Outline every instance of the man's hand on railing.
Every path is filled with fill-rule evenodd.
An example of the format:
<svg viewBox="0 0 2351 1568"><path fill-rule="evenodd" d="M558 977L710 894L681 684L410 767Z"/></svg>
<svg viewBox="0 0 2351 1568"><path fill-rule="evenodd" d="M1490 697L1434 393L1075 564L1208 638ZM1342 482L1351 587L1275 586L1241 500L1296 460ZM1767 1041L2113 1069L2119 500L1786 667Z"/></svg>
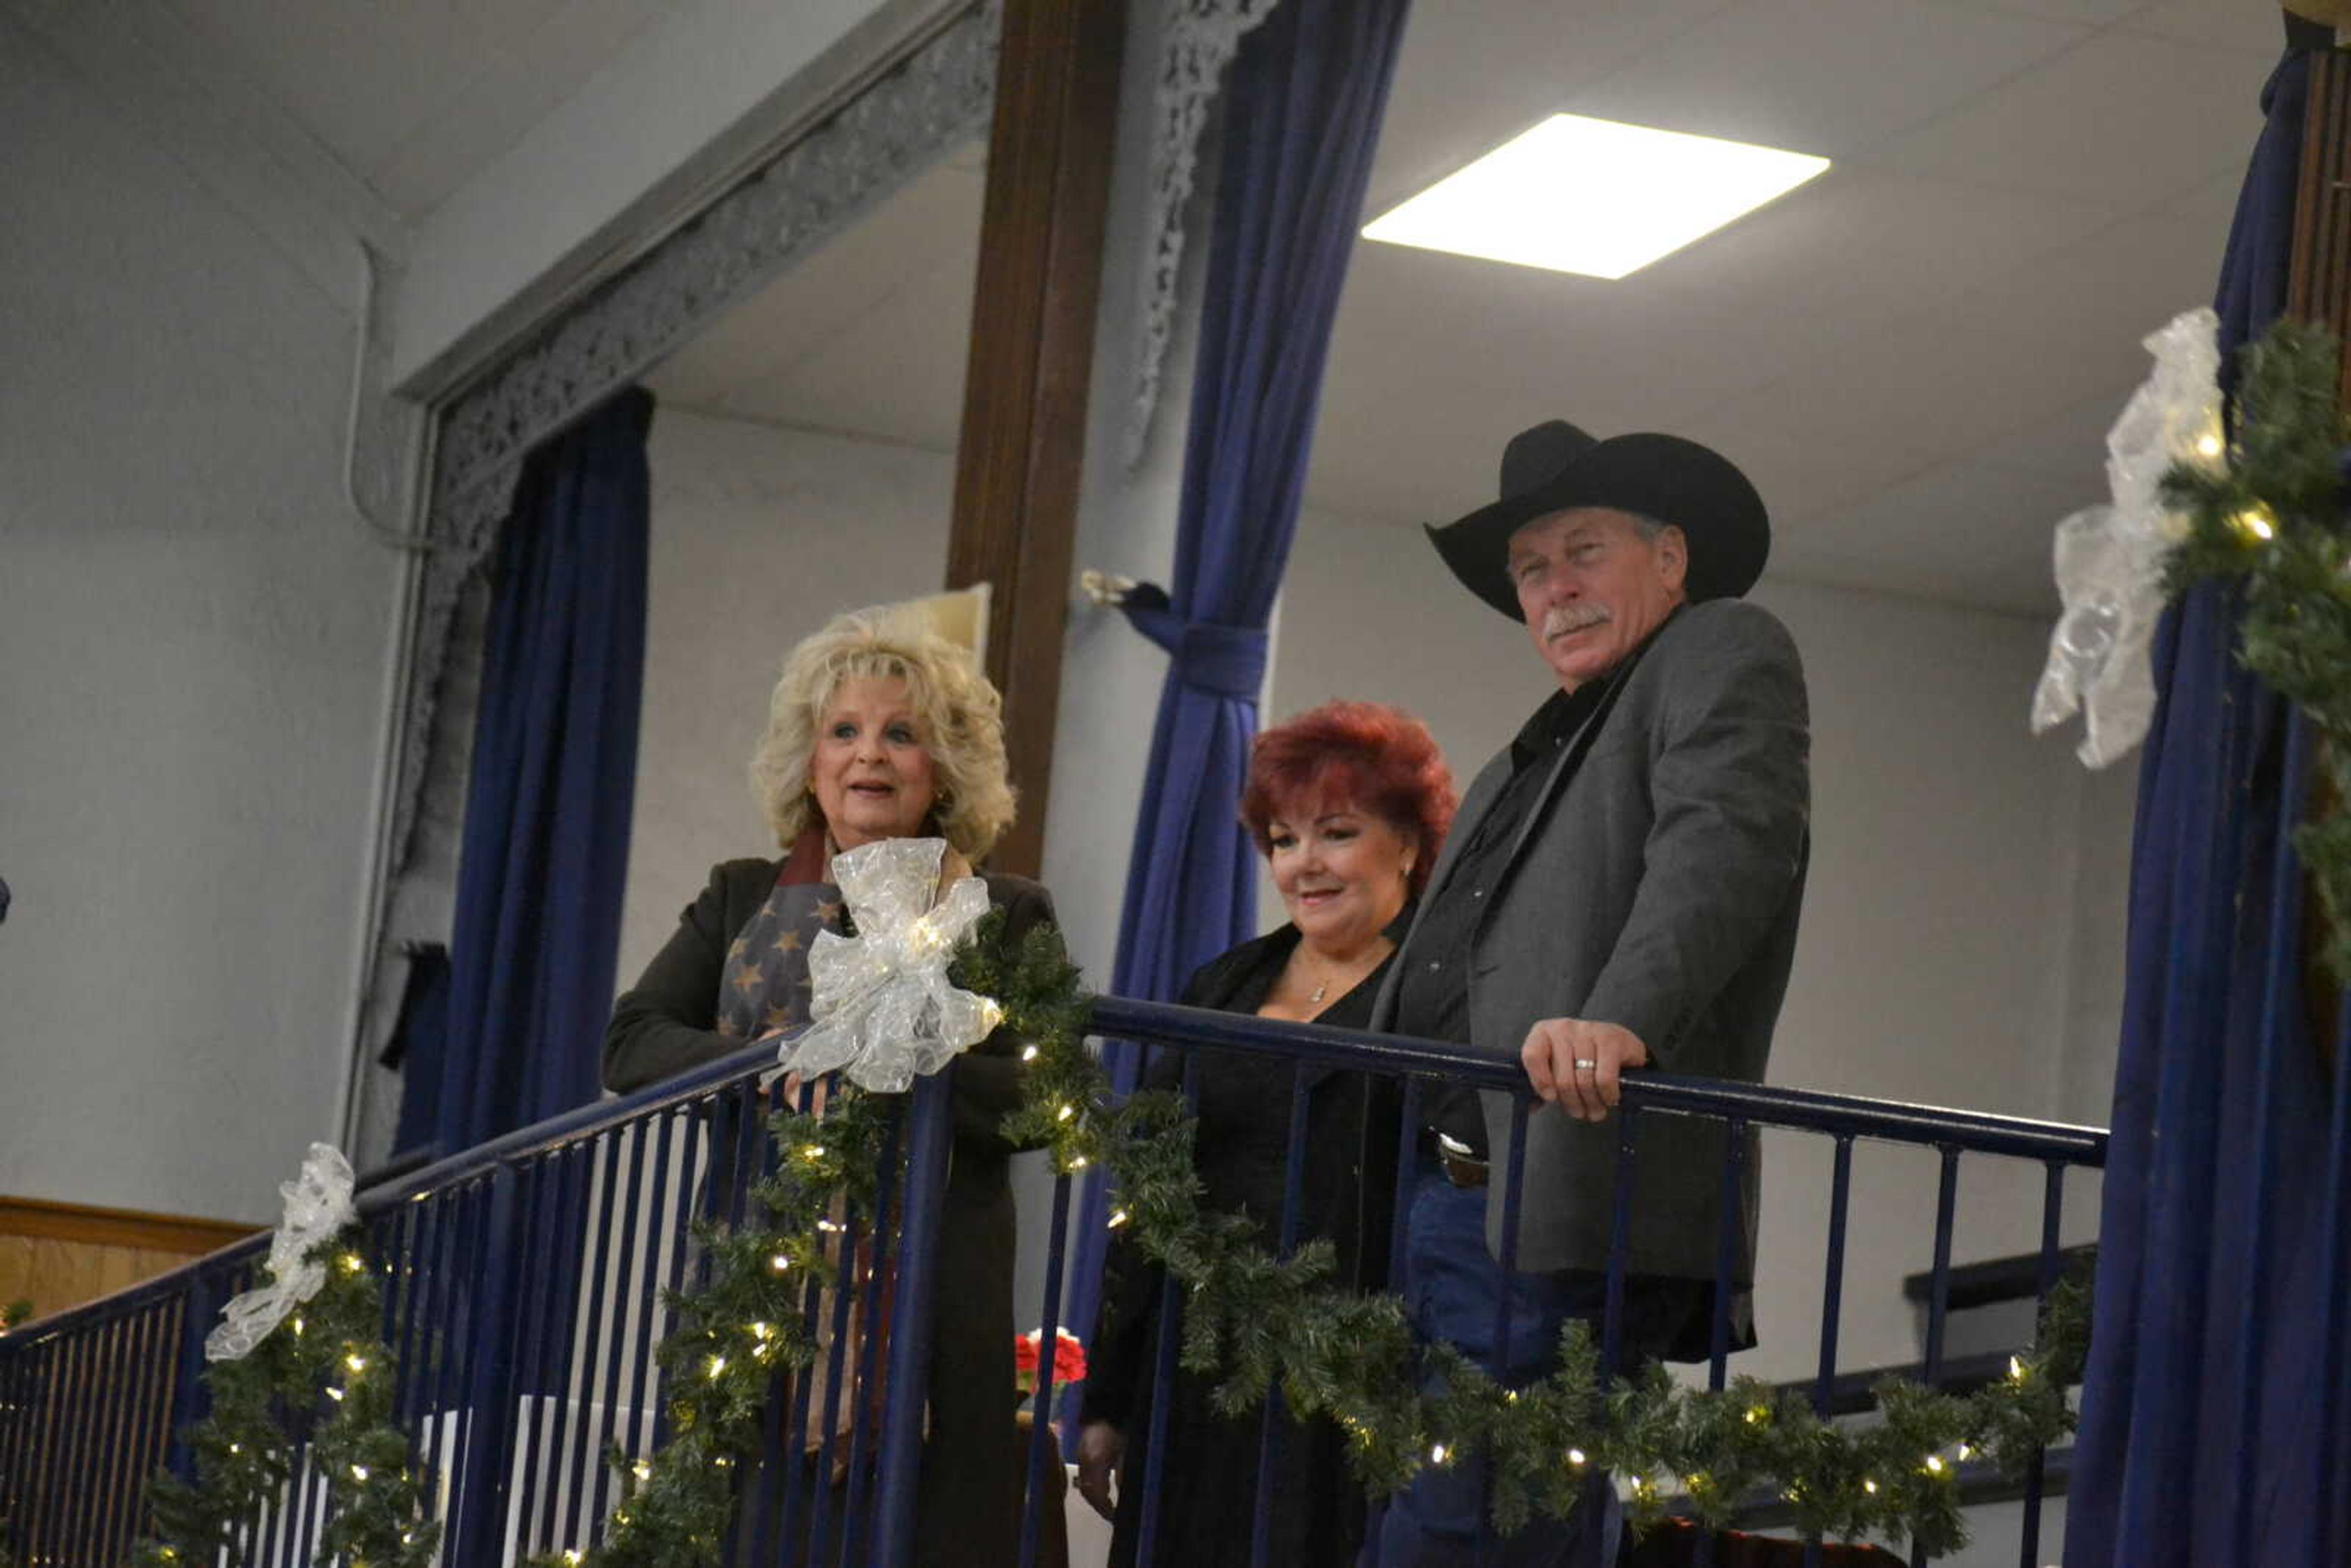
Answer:
<svg viewBox="0 0 2351 1568"><path fill-rule="evenodd" d="M1123 1463L1124 1446L1123 1431L1108 1421L1095 1420L1082 1424L1077 1448L1077 1490L1105 1521L1113 1520L1115 1509L1111 1479Z"/></svg>
<svg viewBox="0 0 2351 1568"><path fill-rule="evenodd" d="M1568 1018L1539 1019L1531 1029L1520 1053L1533 1090L1542 1100L1558 1103L1569 1115L1589 1122L1602 1121L1620 1103L1622 1070L1648 1065L1648 1052L1637 1035L1617 1024Z"/></svg>

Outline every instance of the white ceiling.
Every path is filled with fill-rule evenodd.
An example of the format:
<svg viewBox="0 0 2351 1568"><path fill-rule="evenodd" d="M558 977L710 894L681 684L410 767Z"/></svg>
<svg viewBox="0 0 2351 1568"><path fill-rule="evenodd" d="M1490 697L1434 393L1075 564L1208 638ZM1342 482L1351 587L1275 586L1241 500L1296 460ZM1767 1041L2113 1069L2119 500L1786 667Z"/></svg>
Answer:
<svg viewBox="0 0 2351 1568"><path fill-rule="evenodd" d="M583 85L636 33L676 9L670 0L161 0L225 68L285 110L394 211L411 222L424 215Z"/></svg>
<svg viewBox="0 0 2351 1568"><path fill-rule="evenodd" d="M1713 443L1750 470L1776 517L1776 573L2033 613L2050 611L2049 526L2101 494L2102 434L2145 370L2139 337L2210 293L2240 174L2259 127L2258 93L2281 42L2275 12L2245 0L1422 0L1407 38L1373 178L1373 214L1561 109L1829 155L1837 166L1786 199L1624 281L1604 282L1365 243L1358 246L1334 337L1308 496L1311 507L1394 525L1443 519L1490 497L1501 442L1538 419L1566 416L1597 433L1667 428ZM921 182L656 373L653 386L674 404L949 450L958 413L981 183L977 149Z"/></svg>
<svg viewBox="0 0 2351 1568"><path fill-rule="evenodd" d="M1665 427L1712 442L1750 471L1774 511L1776 572L2037 613L2053 606L2046 563L2049 524L2100 492L2100 436L2145 366L2137 339L2210 292L2238 179L2259 126L2257 94L2281 42L2276 11L2256 0L1417 0L1372 181L1374 214L1560 110L1765 142L1835 159L1830 173L1678 255L1614 284L1371 244L1359 245L1334 337L1308 497L1313 507L1396 526L1451 517L1489 497L1502 440L1537 419L1567 416L1598 434ZM674 0L155 0L405 217L425 214L587 80ZM912 184L655 373L653 386L673 405L951 450L959 416L985 154L975 146Z"/></svg>

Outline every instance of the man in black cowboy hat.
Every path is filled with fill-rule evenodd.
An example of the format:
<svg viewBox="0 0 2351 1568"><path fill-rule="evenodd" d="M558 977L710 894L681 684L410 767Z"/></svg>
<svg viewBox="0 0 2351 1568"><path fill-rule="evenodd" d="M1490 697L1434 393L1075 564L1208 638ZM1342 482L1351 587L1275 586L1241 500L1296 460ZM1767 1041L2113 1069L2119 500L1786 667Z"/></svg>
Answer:
<svg viewBox="0 0 2351 1568"><path fill-rule="evenodd" d="M1405 1269L1416 1329L1492 1364L1497 1322L1508 1323L1502 1375L1524 1383L1551 1369L1566 1320L1601 1321L1612 1239L1621 1075L1627 1068L1760 1082L1791 967L1808 856L1808 715L1799 654L1778 620L1743 600L1769 554L1769 520L1753 486L1720 455L1675 435L1631 434L1603 441L1558 421L1522 433L1505 449L1499 500L1429 534L1447 563L1470 591L1526 626L1558 688L1470 787L1374 1014L1374 1028L1470 1043L1521 1061L1539 1103L1528 1119L1519 1234L1504 1310L1502 1215L1515 1099L1499 1093L1435 1095L1428 1147L1410 1213ZM1622 1324L1626 1360L1707 1357L1718 1328L1732 1349L1753 1343L1748 1306L1756 1216L1756 1139L1748 1132L1736 1210L1723 1215L1724 1127L1694 1118L1653 1114L1637 1124ZM1614 1537L1605 1482L1572 1528L1543 1520L1476 1557L1480 1486L1475 1466L1431 1466L1391 1508L1381 1535L1383 1568L1603 1561ZM1717 1256L1727 1249L1729 1279L1717 1303Z"/></svg>

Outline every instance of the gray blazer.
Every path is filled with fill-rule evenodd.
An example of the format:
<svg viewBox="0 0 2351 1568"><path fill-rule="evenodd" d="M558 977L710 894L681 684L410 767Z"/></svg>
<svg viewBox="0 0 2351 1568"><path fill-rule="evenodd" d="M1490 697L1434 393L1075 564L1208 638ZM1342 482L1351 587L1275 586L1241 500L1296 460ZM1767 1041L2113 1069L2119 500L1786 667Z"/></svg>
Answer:
<svg viewBox="0 0 2351 1568"><path fill-rule="evenodd" d="M1468 999L1473 1046L1515 1061L1529 1028L1543 1017L1572 1017L1618 1023L1640 1037L1659 1071L1761 1082L1792 958L1809 849L1808 707L1800 658L1791 635L1770 612L1740 600L1719 600L1683 608L1654 637L1610 705L1562 749L1509 856L1473 938ZM1541 1106L1530 1119L1518 1267L1531 1270L1604 1268L1610 1245L1617 1117L1590 1124ZM1633 1272L1712 1278L1726 1139L1720 1124L1653 1113L1638 1123L1629 1265ZM1508 748L1486 766L1467 793L1421 908L1437 894L1511 772ZM1751 1283L1757 1193L1755 1137L1750 1130L1742 1185L1737 1281ZM1484 1107L1497 1173L1507 1168L1513 1099L1489 1092ZM1374 1007L1373 1028L1391 1027L1400 978L1413 959L1417 921ZM1499 1254L1502 1183L1489 1188L1488 1242Z"/></svg>

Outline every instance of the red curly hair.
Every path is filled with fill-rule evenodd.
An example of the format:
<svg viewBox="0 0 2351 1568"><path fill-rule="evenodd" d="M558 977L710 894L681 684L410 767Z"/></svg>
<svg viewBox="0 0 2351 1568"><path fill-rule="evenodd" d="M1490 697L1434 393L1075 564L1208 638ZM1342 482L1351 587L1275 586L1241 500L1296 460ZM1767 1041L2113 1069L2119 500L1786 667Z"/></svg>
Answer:
<svg viewBox="0 0 2351 1568"><path fill-rule="evenodd" d="M1354 809L1381 819L1418 846L1410 875L1410 893L1418 897L1437 858L1458 803L1451 773L1430 731L1419 718L1395 706L1340 699L1309 709L1259 733L1254 743L1238 814L1262 853L1270 853L1270 825L1278 817L1317 815L1336 808Z"/></svg>

